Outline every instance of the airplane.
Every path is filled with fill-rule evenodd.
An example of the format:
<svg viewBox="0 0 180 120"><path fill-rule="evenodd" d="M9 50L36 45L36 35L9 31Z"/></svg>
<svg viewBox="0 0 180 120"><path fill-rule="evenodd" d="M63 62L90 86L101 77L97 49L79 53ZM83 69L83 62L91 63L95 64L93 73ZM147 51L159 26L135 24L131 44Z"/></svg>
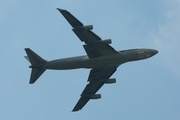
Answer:
<svg viewBox="0 0 180 120"><path fill-rule="evenodd" d="M73 28L72 30L77 36L81 41L85 43L83 46L87 55L58 59L49 61L44 59L37 54L29 48L25 48L25 53L26 51L27 56L24 57L32 64L28 67L32 69L29 84L31 84L35 83L38 78L48 69L57 70L65 70L83 68L91 69L89 75L88 79L88 83L81 94L79 100L75 106L72 111L78 111L82 109L90 99L99 99L101 98L101 94L96 94L97 91L105 84L109 84L116 83L116 79L114 78L110 78L120 65L127 62L140 60L149 58L153 56L158 53L158 51L154 49L140 48L124 50L117 51L112 47L108 44L111 44L111 39L107 39L103 40L91 30L93 29L93 25L84 25L68 11L63 9L57 8L57 9L65 18Z"/></svg>

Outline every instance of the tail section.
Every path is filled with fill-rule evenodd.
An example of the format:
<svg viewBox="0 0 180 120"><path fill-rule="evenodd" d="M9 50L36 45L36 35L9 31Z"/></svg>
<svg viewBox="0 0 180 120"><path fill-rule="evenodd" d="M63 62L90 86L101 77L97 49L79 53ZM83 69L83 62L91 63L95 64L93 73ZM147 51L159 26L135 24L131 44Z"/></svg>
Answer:
<svg viewBox="0 0 180 120"><path fill-rule="evenodd" d="M25 57L29 62L30 60L30 62L32 66L33 67L34 67L40 64L46 63L47 61L42 58L34 52L29 48L25 48L26 54L27 52L28 58L27 56Z"/></svg>
<svg viewBox="0 0 180 120"><path fill-rule="evenodd" d="M25 48L25 50L27 54L28 55L24 57L31 63L30 69L31 68L32 68L30 80L29 84L33 84L45 71L47 69L44 69L40 67L37 67L40 65L47 62L47 61L42 58L34 52L29 48Z"/></svg>
<svg viewBox="0 0 180 120"><path fill-rule="evenodd" d="M29 84L33 84L45 71L45 69L37 68L32 68L31 75L30 79Z"/></svg>

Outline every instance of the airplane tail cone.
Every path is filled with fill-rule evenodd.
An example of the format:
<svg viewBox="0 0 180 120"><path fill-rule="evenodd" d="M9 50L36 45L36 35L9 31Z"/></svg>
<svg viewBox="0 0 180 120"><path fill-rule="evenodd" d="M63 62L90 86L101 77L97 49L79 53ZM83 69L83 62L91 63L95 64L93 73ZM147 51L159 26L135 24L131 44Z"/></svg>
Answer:
<svg viewBox="0 0 180 120"><path fill-rule="evenodd" d="M24 57L31 63L30 69L31 67L32 69L30 79L29 84L33 84L45 71L47 69L44 69L41 67L38 66L40 65L47 62L47 61L42 58L34 52L29 48L25 48L25 50L27 54L28 55Z"/></svg>

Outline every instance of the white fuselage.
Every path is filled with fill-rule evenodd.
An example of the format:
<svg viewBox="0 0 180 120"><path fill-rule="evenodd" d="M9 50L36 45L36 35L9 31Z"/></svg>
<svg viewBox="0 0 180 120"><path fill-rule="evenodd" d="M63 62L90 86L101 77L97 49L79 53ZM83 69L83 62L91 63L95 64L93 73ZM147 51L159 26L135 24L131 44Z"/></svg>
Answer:
<svg viewBox="0 0 180 120"><path fill-rule="evenodd" d="M118 66L126 62L138 60L145 59L150 57L156 54L157 52L156 50L150 49L131 49L127 50L119 51L118 50L119 54L115 54L107 56L105 56L94 58L90 58L87 56L82 56L66 58L49 61L46 63L37 66L44 68L45 69L63 70L71 69L84 68L99 68L103 67Z"/></svg>

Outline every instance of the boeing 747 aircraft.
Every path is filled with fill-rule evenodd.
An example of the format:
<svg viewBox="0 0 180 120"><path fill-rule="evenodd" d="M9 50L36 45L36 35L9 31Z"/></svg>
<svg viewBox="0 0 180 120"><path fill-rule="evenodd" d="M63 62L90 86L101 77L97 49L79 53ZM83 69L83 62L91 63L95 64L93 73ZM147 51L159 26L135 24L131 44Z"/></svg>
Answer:
<svg viewBox="0 0 180 120"><path fill-rule="evenodd" d="M91 69L89 75L88 79L88 83L83 91L80 96L79 100L75 106L72 111L76 111L81 110L90 99L97 99L101 98L101 94L96 94L96 93L104 84L108 84L115 83L117 79L113 78L110 78L120 65L127 62L145 59L151 57L156 54L158 53L158 51L153 49L146 49L142 48L117 51L108 44L111 44L111 39L102 40L99 36L92 32L93 26L91 25L84 25L76 18L69 12L65 10L57 8L57 9L65 18L73 28L73 31L81 41L85 43L83 46L87 54L87 55L82 56L78 56L69 58L59 59L48 61L42 58L34 52L29 48L25 48L25 50L27 54L25 57L31 64L30 68L32 68L30 79L30 84L32 84L42 75L44 71L48 69L59 70L64 70L73 69L84 68Z"/></svg>

